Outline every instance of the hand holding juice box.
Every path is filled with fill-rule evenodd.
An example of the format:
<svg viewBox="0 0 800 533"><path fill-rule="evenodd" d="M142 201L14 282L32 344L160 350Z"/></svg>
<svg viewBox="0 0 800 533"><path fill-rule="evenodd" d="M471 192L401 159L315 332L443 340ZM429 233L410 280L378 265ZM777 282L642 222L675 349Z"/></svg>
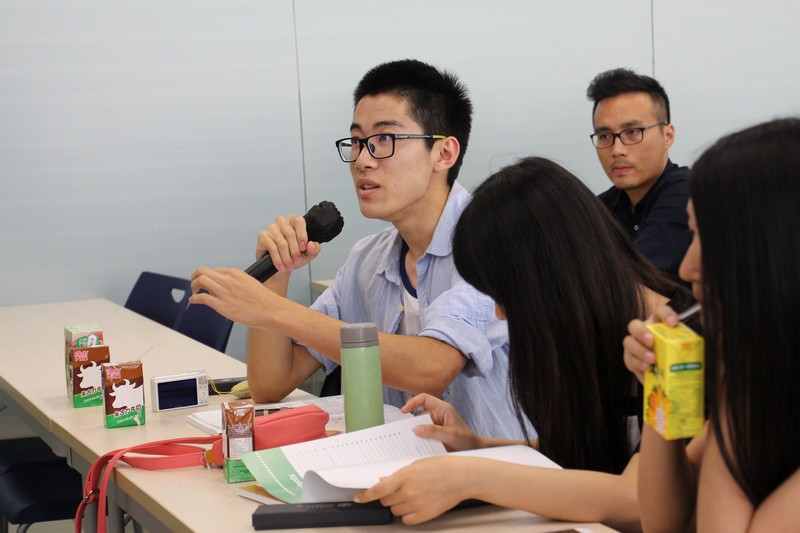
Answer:
<svg viewBox="0 0 800 533"><path fill-rule="evenodd" d="M652 368L644 374L644 421L658 431L664 438L669 440L692 437L701 433L704 425L704 339L683 323L679 323L675 328L662 323L646 325L655 338L653 350L656 356L656 361Z"/></svg>

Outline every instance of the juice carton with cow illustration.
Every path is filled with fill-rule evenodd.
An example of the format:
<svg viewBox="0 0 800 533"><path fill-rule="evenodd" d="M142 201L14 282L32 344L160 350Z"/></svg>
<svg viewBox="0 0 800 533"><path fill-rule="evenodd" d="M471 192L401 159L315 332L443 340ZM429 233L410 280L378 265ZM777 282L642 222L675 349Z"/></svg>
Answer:
<svg viewBox="0 0 800 533"><path fill-rule="evenodd" d="M97 345L84 347L72 347L71 352L71 373L70 380L72 387L70 394L74 407L100 406L103 402L101 375L101 364L110 362L110 354L108 345Z"/></svg>
<svg viewBox="0 0 800 533"><path fill-rule="evenodd" d="M122 363L106 363L101 366L103 389L104 423L107 428L143 425L145 424L144 380L141 361Z"/></svg>
<svg viewBox="0 0 800 533"><path fill-rule="evenodd" d="M77 325L69 325L64 327L65 347L65 368L67 391L69 397L73 397L73 375L72 348L77 348L90 347L104 344L103 339L103 333L98 324L79 324Z"/></svg>
<svg viewBox="0 0 800 533"><path fill-rule="evenodd" d="M695 436L702 432L704 424L704 342L703 338L681 322L677 327L671 327L661 323L647 325L654 337L654 352L656 356L656 362L651 369L644 373L644 421L655 429L666 439L677 439Z"/></svg>

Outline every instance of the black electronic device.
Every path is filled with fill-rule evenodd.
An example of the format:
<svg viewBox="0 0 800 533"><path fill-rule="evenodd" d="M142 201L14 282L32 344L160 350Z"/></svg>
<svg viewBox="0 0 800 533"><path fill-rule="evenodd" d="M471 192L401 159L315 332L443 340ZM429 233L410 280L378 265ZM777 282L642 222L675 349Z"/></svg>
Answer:
<svg viewBox="0 0 800 533"><path fill-rule="evenodd" d="M341 214L333 203L328 201L323 201L311 208L307 214L303 216L306 222L306 229L309 240L321 243L328 242L340 234L344 224L344 220ZM277 272L270 255L266 253L244 271L263 283Z"/></svg>
<svg viewBox="0 0 800 533"><path fill-rule="evenodd" d="M255 530L302 528L314 528L359 525L370 525L389 524L392 520L391 510L381 505L379 501L360 504L352 502L301 503L280 505L260 505L252 515L252 524Z"/></svg>

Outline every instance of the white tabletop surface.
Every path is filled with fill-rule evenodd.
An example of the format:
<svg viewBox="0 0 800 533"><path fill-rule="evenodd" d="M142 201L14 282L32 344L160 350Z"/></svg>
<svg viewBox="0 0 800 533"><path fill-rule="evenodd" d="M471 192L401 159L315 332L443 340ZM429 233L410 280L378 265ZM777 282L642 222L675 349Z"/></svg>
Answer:
<svg viewBox="0 0 800 533"><path fill-rule="evenodd" d="M149 380L151 376L203 369L213 378L245 376L246 365L107 300L97 299L0 308L0 383L3 393L24 412L49 442L57 441L67 447L76 467L80 469L107 451L140 443L176 437L206 435L186 421L186 415L201 408L154 413L149 406ZM115 477L120 505L135 515L142 513L140 520L148 531L243 532L252 531L251 515L259 504L236 495L222 477L222 470L194 467L168 471L146 471L120 464ZM145 381L146 422L143 426L108 429L103 426L101 407L73 408L66 391L63 326L95 322L103 329L105 342L110 348L112 363L142 358ZM332 533L350 531L477 531L542 532L575 529L584 532L614 531L599 524L577 524L556 522L523 512L490 506L449 512L426 524L409 528L398 521L386 526L325 528ZM210 409L231 396L211 396ZM289 399L308 397L307 393L296 391Z"/></svg>

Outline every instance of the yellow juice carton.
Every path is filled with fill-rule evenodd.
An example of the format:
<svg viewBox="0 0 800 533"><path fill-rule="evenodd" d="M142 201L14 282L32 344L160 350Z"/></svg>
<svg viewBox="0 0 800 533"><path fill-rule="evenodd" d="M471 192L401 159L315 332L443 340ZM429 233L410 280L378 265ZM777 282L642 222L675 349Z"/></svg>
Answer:
<svg viewBox="0 0 800 533"><path fill-rule="evenodd" d="M677 439L695 436L702 432L704 424L704 342L702 337L681 322L675 328L662 323L646 325L655 338L654 351L657 363L644 375L644 421L655 429L666 439Z"/></svg>

